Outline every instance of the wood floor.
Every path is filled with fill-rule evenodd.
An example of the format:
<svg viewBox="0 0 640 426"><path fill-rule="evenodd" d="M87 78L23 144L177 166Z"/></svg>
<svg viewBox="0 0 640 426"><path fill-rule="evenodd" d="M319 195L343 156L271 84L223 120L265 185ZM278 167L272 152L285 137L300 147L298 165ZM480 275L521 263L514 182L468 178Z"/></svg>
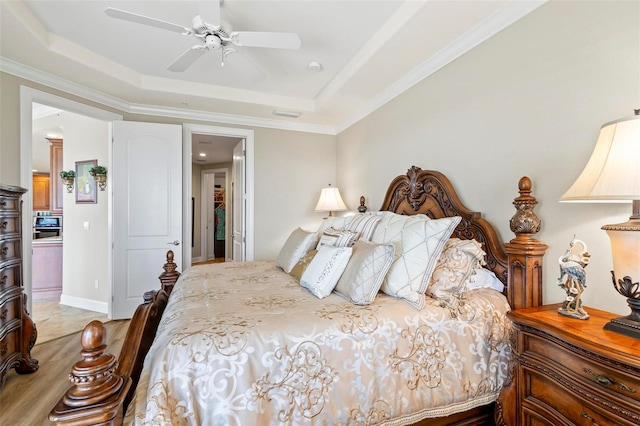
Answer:
<svg viewBox="0 0 640 426"><path fill-rule="evenodd" d="M58 400L70 386L67 377L74 363L81 359L80 332L76 332L35 346L32 351L32 357L39 361L39 368L35 373L28 375L17 375L14 370L8 372L4 386L0 391L0 426L24 425L34 426L39 425L52 425L48 420L48 413ZM107 336L109 344L107 352L117 355L120 351L130 320L119 320L106 323Z"/></svg>
<svg viewBox="0 0 640 426"><path fill-rule="evenodd" d="M54 299L45 299L32 302L32 313L31 317L36 325L38 336L36 345L82 330L85 325L91 321L96 319L104 322L108 322L108 315L59 304L59 298Z"/></svg>

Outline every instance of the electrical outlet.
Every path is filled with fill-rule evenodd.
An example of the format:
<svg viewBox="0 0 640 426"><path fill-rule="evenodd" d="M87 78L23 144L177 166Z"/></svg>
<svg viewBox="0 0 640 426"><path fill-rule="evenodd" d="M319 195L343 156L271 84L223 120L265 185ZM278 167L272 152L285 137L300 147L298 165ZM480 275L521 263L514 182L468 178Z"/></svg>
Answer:
<svg viewBox="0 0 640 426"><path fill-rule="evenodd" d="M95 289L98 289L99 287L99 281L97 278L95 281Z"/></svg>
<svg viewBox="0 0 640 426"><path fill-rule="evenodd" d="M90 226L90 225L89 221L84 221L83 224L84 230L89 230Z"/></svg>

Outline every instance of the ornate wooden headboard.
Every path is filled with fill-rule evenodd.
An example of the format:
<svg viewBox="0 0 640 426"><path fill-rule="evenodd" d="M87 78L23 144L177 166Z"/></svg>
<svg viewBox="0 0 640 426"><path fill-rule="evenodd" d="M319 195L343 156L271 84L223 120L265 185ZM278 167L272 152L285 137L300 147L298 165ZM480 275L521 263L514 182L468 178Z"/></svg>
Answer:
<svg viewBox="0 0 640 426"><path fill-rule="evenodd" d="M460 216L462 220L454 232L453 236L462 239L474 239L481 243L486 253L487 268L495 272L499 279L506 285L508 280L508 257L502 246L503 242L492 225L481 217L481 213L473 211L464 206L449 179L440 172L429 170L423 170L413 165L405 175L397 176L390 185L380 210L390 211L395 213L409 215L424 214L433 219L456 216Z"/></svg>
<svg viewBox="0 0 640 426"><path fill-rule="evenodd" d="M499 279L506 284L504 293L513 309L542 305L542 260L547 246L532 237L540 230L540 220L532 210L538 202L531 194L531 180L523 176L518 185L520 196L513 201L516 211L510 222L510 228L517 236L509 242L503 243L494 227L477 212L468 209L461 201L449 179L440 172L421 169L413 165L405 175L398 176L391 182L380 210L409 215L424 214L434 219L461 215L462 220L452 235L461 239L475 239L481 243L486 253L487 268L495 272Z"/></svg>

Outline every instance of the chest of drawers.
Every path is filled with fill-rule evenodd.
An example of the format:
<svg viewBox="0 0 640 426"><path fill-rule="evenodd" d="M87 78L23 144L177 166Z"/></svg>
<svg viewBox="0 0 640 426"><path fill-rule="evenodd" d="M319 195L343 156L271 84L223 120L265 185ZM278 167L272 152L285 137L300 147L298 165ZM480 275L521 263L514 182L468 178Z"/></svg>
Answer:
<svg viewBox="0 0 640 426"><path fill-rule="evenodd" d="M636 425L640 424L640 340L604 330L604 325L616 315L590 308L585 308L591 317L587 320L573 319L557 314L559 304L519 310L508 313L514 324L513 383L501 395L498 405L506 413L513 409L513 414L505 416L505 425Z"/></svg>
<svg viewBox="0 0 640 426"><path fill-rule="evenodd" d="M30 352L35 342L37 334L34 324L26 310L26 297L23 292L21 221L21 196L26 190L22 188L0 184L0 388L4 382L7 373L12 367L20 374L31 373L37 370L38 366L37 360L31 358Z"/></svg>

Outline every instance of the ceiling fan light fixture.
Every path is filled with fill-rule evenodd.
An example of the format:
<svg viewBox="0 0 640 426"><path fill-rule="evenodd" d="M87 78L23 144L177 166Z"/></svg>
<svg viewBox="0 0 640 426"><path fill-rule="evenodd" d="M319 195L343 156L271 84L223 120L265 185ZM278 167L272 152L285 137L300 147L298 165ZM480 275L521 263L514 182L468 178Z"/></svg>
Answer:
<svg viewBox="0 0 640 426"><path fill-rule="evenodd" d="M302 113L297 111L277 110L273 110L273 114L277 116L292 118L298 118L301 114Z"/></svg>

